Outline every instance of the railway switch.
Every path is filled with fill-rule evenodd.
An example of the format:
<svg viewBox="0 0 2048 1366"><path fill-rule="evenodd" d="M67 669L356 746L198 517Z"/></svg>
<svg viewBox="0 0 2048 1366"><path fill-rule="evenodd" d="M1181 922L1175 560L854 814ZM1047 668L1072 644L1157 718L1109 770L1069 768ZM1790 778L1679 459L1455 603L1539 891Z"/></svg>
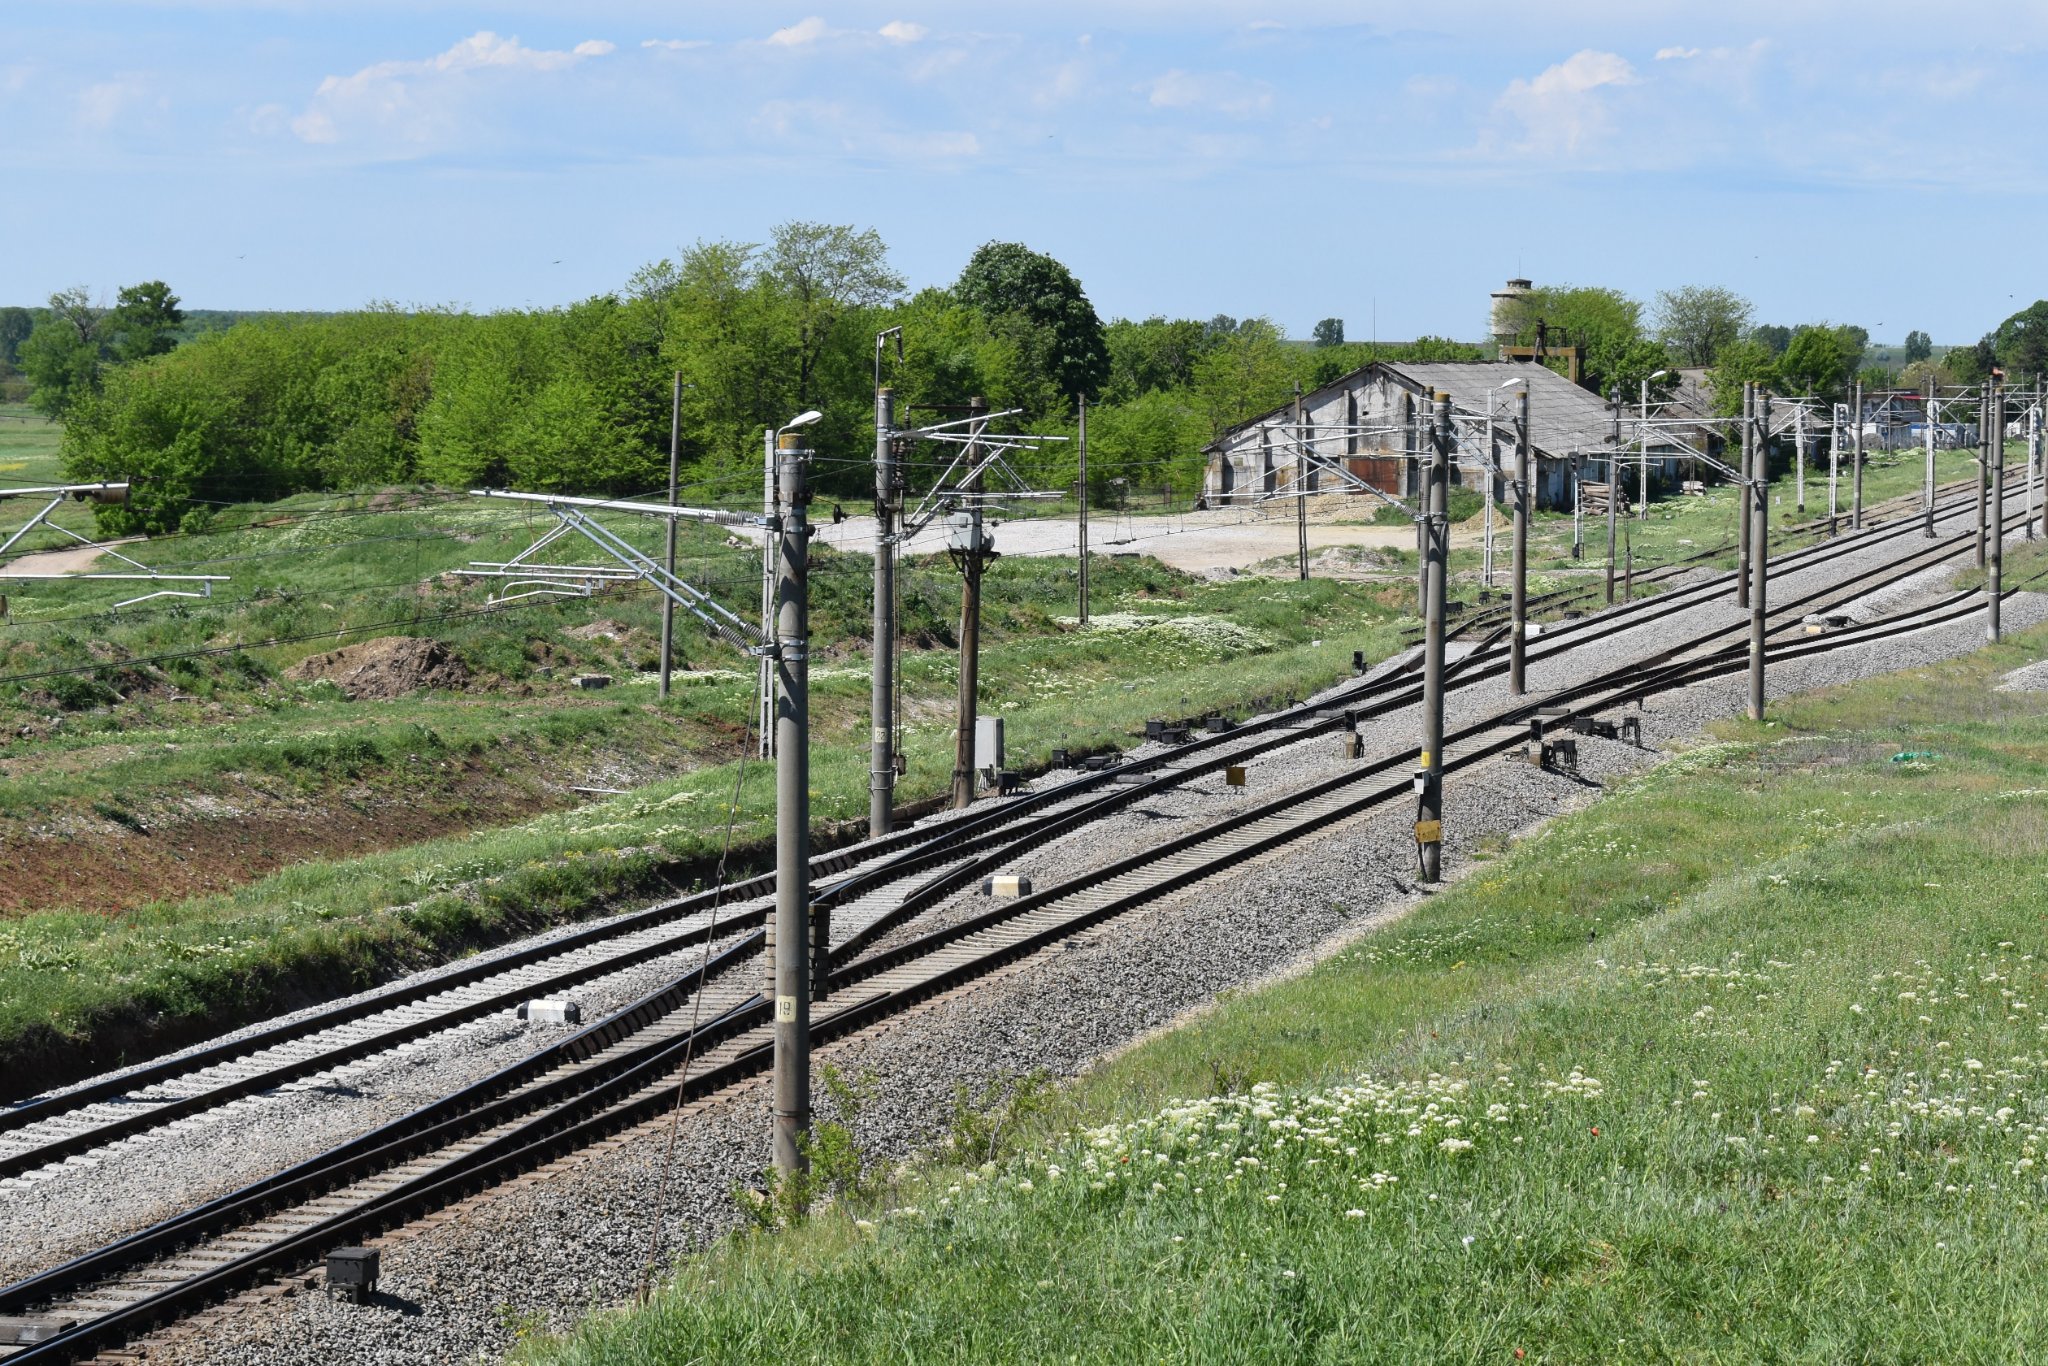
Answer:
<svg viewBox="0 0 2048 1366"><path fill-rule="evenodd" d="M367 1304L376 1293L380 1267L380 1254L377 1249L361 1247L346 1247L331 1251L327 1256L325 1288L330 1298L339 1298L358 1305Z"/></svg>

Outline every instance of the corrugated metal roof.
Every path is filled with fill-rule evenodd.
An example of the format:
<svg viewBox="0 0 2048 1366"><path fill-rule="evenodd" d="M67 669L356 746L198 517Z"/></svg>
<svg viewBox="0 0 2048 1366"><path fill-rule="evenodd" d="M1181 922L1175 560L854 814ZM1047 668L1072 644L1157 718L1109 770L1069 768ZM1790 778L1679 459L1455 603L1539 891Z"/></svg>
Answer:
<svg viewBox="0 0 2048 1366"><path fill-rule="evenodd" d="M1530 441L1543 454L1559 455L1612 447L1613 414L1599 397L1544 366L1528 360L1497 362L1383 362L1387 369L1426 390L1448 392L1455 408L1477 415L1491 410L1504 417L1513 414L1516 395L1502 387L1517 378L1526 381L1530 396ZM1624 409L1623 441L1631 440L1635 432L1629 409Z"/></svg>

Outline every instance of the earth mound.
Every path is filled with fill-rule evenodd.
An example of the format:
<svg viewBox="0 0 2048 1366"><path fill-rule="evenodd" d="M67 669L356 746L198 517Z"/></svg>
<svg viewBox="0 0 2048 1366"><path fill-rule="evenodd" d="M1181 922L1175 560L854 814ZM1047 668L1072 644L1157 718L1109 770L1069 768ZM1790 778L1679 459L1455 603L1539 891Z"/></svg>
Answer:
<svg viewBox="0 0 2048 1366"><path fill-rule="evenodd" d="M285 677L295 681L329 680L353 700L397 698L424 688L461 689L471 681L468 669L439 642L400 636L380 638L309 657L285 670Z"/></svg>

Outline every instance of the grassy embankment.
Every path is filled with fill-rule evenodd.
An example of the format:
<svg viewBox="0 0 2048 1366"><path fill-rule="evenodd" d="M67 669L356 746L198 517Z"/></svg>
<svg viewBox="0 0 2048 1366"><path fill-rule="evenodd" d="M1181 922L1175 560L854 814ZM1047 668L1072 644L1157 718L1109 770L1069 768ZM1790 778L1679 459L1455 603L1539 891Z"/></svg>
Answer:
<svg viewBox="0 0 2048 1366"><path fill-rule="evenodd" d="M2037 1271L2048 1250L2048 915L2048 695L1993 691L2001 672L2041 657L2048 631L1964 659L1787 702L1765 730L1740 726L1481 865L1466 880L1296 980L1243 996L1105 1066L1066 1093L1051 1125L988 1167L922 1169L893 1191L894 1213L855 1202L776 1239L737 1240L689 1262L649 1312L599 1316L566 1341L534 1343L526 1360L557 1366L666 1360L1804 1360L2026 1360L2048 1349Z"/></svg>
<svg viewBox="0 0 2048 1366"><path fill-rule="evenodd" d="M112 585L49 585L17 597L0 652L0 840L19 889L32 862L59 888L40 904L15 905L0 932L0 1061L19 1086L346 988L541 924L589 913L613 898L684 887L716 866L731 814L736 865L754 865L772 835L771 776L757 764L739 781L754 686L748 662L690 632L683 651L695 666L660 703L650 677L659 611L647 594L610 594L440 619L481 605L485 589L440 577L471 560L506 559L539 525L525 512L453 498L305 499L223 511L208 534L160 539L138 550L147 563L237 576L214 600L108 612ZM1012 762L1028 767L1057 746L1083 751L1119 744L1148 716L1184 715L1320 686L1346 673L1353 648L1378 657L1396 646L1399 610L1372 587L1251 581L1208 585L1150 562L1116 559L1097 566L1094 630L1071 628L1072 561L1006 560L987 579L983 706L1008 716ZM813 815L822 823L865 819L867 559L820 551L814 564ZM906 802L940 792L951 769L956 574L942 559L926 559L905 573L905 658ZM331 682L286 679L293 661L349 641L395 634L437 639L472 675L468 689L352 702ZM148 853L191 862L190 840L234 856L208 893L92 903L119 862ZM696 530L684 545L684 571L744 603L759 559ZM360 858L303 846L307 830L370 830ZM566 676L589 668L621 680L601 694L576 691ZM363 628L339 640L261 643L340 627ZM573 783L633 789L599 801L567 790Z"/></svg>

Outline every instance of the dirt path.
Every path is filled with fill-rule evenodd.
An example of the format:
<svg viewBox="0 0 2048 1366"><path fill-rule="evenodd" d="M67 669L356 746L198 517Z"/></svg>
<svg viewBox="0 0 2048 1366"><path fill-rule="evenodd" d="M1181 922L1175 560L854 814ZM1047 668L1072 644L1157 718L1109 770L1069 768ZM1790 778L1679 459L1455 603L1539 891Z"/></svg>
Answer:
<svg viewBox="0 0 2048 1366"><path fill-rule="evenodd" d="M147 538L137 536L93 546L77 546L22 555L0 566L0 578L28 575L75 574L90 572L108 547L129 545Z"/></svg>
<svg viewBox="0 0 2048 1366"><path fill-rule="evenodd" d="M1240 569L1297 553L1298 533L1292 505L1265 510L1236 508L1178 514L1138 516L1090 513L1090 549L1096 555L1144 554L1186 573ZM1001 554L1028 556L1073 555L1078 549L1078 521L1069 517L1009 521L998 517L994 540ZM1411 528L1311 521L1307 531L1311 553L1342 547L1360 552L1415 548L1415 533ZM868 551L874 543L873 517L852 516L834 524L827 504L813 508L819 541L847 550ZM946 531L942 521L927 526L908 546L910 553L935 553L945 549ZM1479 544L1479 534L1461 525L1453 529L1453 545L1461 548ZM1498 545L1505 547L1506 521L1497 524Z"/></svg>

